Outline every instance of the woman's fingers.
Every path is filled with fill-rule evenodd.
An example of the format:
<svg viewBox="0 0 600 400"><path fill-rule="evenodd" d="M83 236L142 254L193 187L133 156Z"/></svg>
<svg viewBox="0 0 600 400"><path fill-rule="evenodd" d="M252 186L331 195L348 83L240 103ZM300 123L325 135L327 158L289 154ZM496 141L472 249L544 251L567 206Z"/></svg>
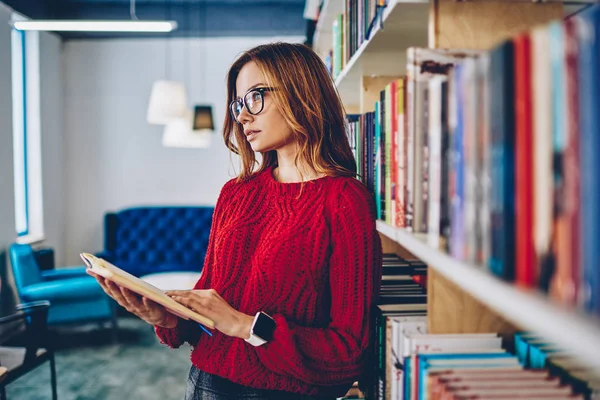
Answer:
<svg viewBox="0 0 600 400"><path fill-rule="evenodd" d="M143 303L139 297L134 293L128 289L123 287L119 287L121 293L123 297L128 303L130 307L137 311L143 311L144 306Z"/></svg>
<svg viewBox="0 0 600 400"><path fill-rule="evenodd" d="M174 300L199 313L206 315L211 312L216 303L220 300L220 296L212 289L207 290L181 290L167 291L166 294Z"/></svg>

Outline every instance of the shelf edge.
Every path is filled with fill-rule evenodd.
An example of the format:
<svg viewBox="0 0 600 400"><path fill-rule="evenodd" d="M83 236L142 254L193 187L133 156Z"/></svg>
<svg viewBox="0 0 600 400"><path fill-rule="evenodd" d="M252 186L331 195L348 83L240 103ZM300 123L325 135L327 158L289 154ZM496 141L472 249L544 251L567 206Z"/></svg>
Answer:
<svg viewBox="0 0 600 400"><path fill-rule="evenodd" d="M459 261L447 254L428 245L423 239L403 229L393 227L382 221L377 221L377 230L385 236L393 240L469 294L517 326L531 331L554 343L570 353L584 364L600 373L600 323L594 316L583 316L579 310L570 309L553 303L547 298L538 293L528 292L501 280L477 266Z"/></svg>

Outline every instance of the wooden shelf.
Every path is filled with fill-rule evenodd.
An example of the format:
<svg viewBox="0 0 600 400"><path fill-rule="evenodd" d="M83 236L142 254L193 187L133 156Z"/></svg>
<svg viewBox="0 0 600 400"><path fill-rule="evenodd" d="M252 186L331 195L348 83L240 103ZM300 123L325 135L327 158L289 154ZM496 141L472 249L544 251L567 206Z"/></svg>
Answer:
<svg viewBox="0 0 600 400"><path fill-rule="evenodd" d="M427 46L428 33L429 5L429 0L389 0L388 4L383 13L383 29L378 21L372 31L369 39L362 44L337 77L335 82L345 107L355 109L360 108L361 90L361 77L366 76L399 76L405 73L406 67L406 49L412 46ZM332 46L331 25L335 16L343 11L343 0L326 0L324 4L317 28L317 35L315 39L315 49L322 57Z"/></svg>
<svg viewBox="0 0 600 400"><path fill-rule="evenodd" d="M600 320L594 316L586 315L579 311L556 304L550 299L538 292L521 289L499 279L478 266L459 261L447 254L428 245L426 235L422 234L413 234L401 228L395 228L381 221L377 221L377 228L380 233L397 243L437 272L498 314L518 327L535 333L550 341L571 354L588 367L600 372Z"/></svg>

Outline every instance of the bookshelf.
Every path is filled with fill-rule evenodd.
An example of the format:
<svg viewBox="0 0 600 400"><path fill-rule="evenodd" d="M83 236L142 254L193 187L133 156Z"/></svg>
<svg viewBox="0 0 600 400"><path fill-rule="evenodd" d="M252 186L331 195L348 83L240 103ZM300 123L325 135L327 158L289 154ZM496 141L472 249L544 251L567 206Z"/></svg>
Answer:
<svg viewBox="0 0 600 400"><path fill-rule="evenodd" d="M595 371L600 371L600 320L576 309L563 307L538 291L527 291L500 279L476 265L460 261L428 244L426 234L417 234L377 221L377 228L382 237L385 251L392 251L403 257L413 256L428 264L428 324L430 333L465 333L498 332L508 334L521 329L536 333L559 346ZM336 78L335 82L347 113L362 113L373 111L381 90L395 78L405 73L407 47L419 47L487 50L504 40L524 31L571 13L576 9L574 5L564 6L559 2L544 2L489 0L388 0L383 16L383 29L377 24L373 29L370 38L361 45ZM323 58L332 46L332 25L334 18L344 10L345 0L325 0L315 36L315 49Z"/></svg>
<svg viewBox="0 0 600 400"><path fill-rule="evenodd" d="M346 108L359 109L363 112L365 102L361 100L362 91L366 86L363 77L392 77L404 74L406 67L406 50L411 46L427 46L427 24L422 23L427 20L429 12L429 5L428 0L390 0L385 8L380 22L374 24L370 37L359 48L336 78L335 83Z"/></svg>
<svg viewBox="0 0 600 400"><path fill-rule="evenodd" d="M427 264L429 268L442 276L478 301L486 305L500 316L517 326L530 330L544 337L569 351L592 368L600 370L600 321L577 311L554 304L546 297L534 291L525 291L499 279L477 266L459 261L447 254L428 245L425 234L413 234L401 228L396 228L381 221L377 221L377 228L380 233L398 244L404 249Z"/></svg>

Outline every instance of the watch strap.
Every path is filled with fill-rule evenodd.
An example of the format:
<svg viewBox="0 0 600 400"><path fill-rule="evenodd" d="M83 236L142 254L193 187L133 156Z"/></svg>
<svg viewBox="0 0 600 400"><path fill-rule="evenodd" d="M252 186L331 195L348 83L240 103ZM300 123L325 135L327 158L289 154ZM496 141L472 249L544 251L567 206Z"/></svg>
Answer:
<svg viewBox="0 0 600 400"><path fill-rule="evenodd" d="M254 346L258 346L262 345L266 343L267 342L256 335L252 333L251 333L249 338L245 339L244 340Z"/></svg>

